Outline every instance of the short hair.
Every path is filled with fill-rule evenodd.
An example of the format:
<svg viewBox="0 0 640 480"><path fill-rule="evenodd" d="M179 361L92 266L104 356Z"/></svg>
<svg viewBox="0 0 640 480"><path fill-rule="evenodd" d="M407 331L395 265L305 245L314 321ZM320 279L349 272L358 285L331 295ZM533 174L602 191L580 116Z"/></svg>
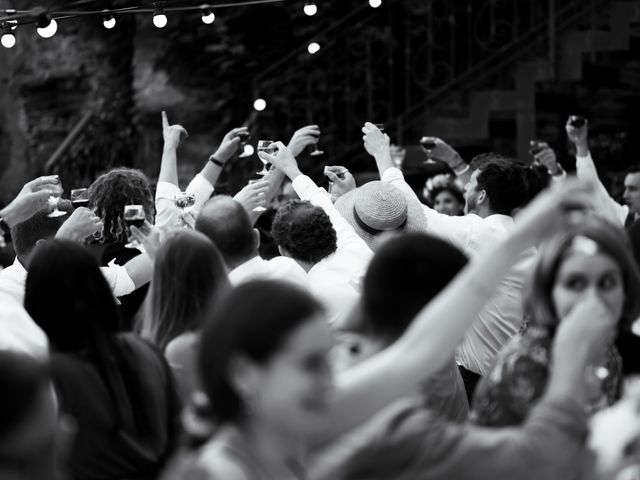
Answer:
<svg viewBox="0 0 640 480"><path fill-rule="evenodd" d="M488 196L489 205L492 211L498 214L511 215L514 210L523 206L526 202L528 198L528 191L523 167L511 161L505 160L494 159L480 168L477 178L478 190L485 190Z"/></svg>
<svg viewBox="0 0 640 480"><path fill-rule="evenodd" d="M625 172L625 176L631 174L635 174L640 173L640 164L638 164L627 168L627 169Z"/></svg>
<svg viewBox="0 0 640 480"><path fill-rule="evenodd" d="M472 171L474 171L478 169L482 169L485 165L494 161L512 161L507 157L502 155L494 152L486 152L477 155L473 157L469 164Z"/></svg>
<svg viewBox="0 0 640 480"><path fill-rule="evenodd" d="M89 207L94 209L96 214L101 220L103 224L103 229L100 236L95 238L99 244L122 243L127 243L127 228L123 217L125 205L142 205L148 221L154 224L155 212L155 203L149 180L141 170L127 168L116 168L98 177L88 189Z"/></svg>
<svg viewBox="0 0 640 480"><path fill-rule="evenodd" d="M337 235L329 217L322 208L312 205L309 201L295 200L290 200L278 209L272 224L272 234L276 244L286 250L294 259L315 264L335 252L337 248Z"/></svg>
<svg viewBox="0 0 640 480"><path fill-rule="evenodd" d="M54 237L61 226L68 218L68 216L49 217L51 210L46 208L37 212L30 218L14 226L11 230L11 236L15 252L19 256L29 255L35 246L37 241L43 239L49 239ZM73 211L72 203L68 200L60 199L57 206L59 210L64 211L68 213Z"/></svg>
<svg viewBox="0 0 640 480"><path fill-rule="evenodd" d="M448 242L424 233L409 233L392 239L385 243L371 261L364 280L362 297L363 329L367 333L394 341L406 330L420 310L442 291L467 263L467 258L464 253Z"/></svg>
<svg viewBox="0 0 640 480"><path fill-rule="evenodd" d="M233 265L248 260L252 255L257 254L257 243L254 229L248 214L242 205L229 196L220 195L211 199L206 203L198 216L195 225L196 230L206 235L216 246L222 255L227 265Z"/></svg>
<svg viewBox="0 0 640 480"><path fill-rule="evenodd" d="M246 407L230 379L230 369L235 355L243 355L260 364L266 364L279 350L293 331L298 327L315 316L322 313L321 305L307 292L291 284L275 281L257 280L244 283L226 293L213 308L204 326L201 338L198 364L201 383L209 401L209 412L216 421L224 424L241 420L246 412Z"/></svg>
<svg viewBox="0 0 640 480"><path fill-rule="evenodd" d="M184 333L198 329L204 320L204 313L213 298L229 285L224 261L219 251L207 236L202 233L187 229L182 229L174 232L161 246L156 254L151 285L147 298L145 313L139 326L141 336L148 339L163 351L171 340Z"/></svg>
<svg viewBox="0 0 640 480"><path fill-rule="evenodd" d="M556 236L544 243L540 249L536 264L528 281L524 293L524 310L528 323L556 326L560 321L553 305L552 292L560 266L570 251L573 240L578 236L586 237L594 241L602 252L612 258L621 270L625 289L625 300L620 328L629 329L640 313L640 272L632 254L630 242L624 229L605 220L595 217L589 217L569 231Z"/></svg>

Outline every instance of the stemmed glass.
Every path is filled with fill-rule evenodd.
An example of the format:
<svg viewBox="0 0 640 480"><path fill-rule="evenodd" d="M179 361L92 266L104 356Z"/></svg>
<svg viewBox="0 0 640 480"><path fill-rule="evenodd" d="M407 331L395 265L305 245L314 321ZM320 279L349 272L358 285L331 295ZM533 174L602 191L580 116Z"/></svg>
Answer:
<svg viewBox="0 0 640 480"><path fill-rule="evenodd" d="M249 132L243 131L239 131L236 135L240 140L240 146L242 150L240 154L237 156L240 158L247 158L253 155L253 151L249 152L245 148L245 146L247 142L250 138L251 136Z"/></svg>
<svg viewBox="0 0 640 480"><path fill-rule="evenodd" d="M314 145L314 148L310 155L312 157L320 156L324 154L324 150L323 152L320 148L319 150L318 144L319 136Z"/></svg>
<svg viewBox="0 0 640 480"><path fill-rule="evenodd" d="M252 210L255 212L263 212L267 210L268 209L263 206L258 206ZM262 181L264 181L260 179L250 179L248 182L249 185ZM260 196L264 196L264 193L262 193L258 195Z"/></svg>
<svg viewBox="0 0 640 480"><path fill-rule="evenodd" d="M406 154L406 150L400 146L394 145L390 145L390 154L393 162L396 168L401 169L403 165Z"/></svg>
<svg viewBox="0 0 640 480"><path fill-rule="evenodd" d="M174 200L175 204L184 214L188 213L195 204L195 194L189 193L185 191L180 192L174 196ZM189 228L189 226L185 220L181 217L181 221L183 225L183 228Z"/></svg>
<svg viewBox="0 0 640 480"><path fill-rule="evenodd" d="M74 208L85 207L89 204L88 192L88 188L80 188L78 189L72 189L70 193L70 199L74 207Z"/></svg>
<svg viewBox="0 0 640 480"><path fill-rule="evenodd" d="M430 137L423 137L420 139L420 143L423 149L427 156L427 160L424 161L424 164L435 164L436 162L431 157L432 152L436 147L436 143L434 139Z"/></svg>
<svg viewBox="0 0 640 480"><path fill-rule="evenodd" d="M124 213L123 217L125 222L129 227L134 226L138 228L142 227L146 218L143 206L141 205L126 205L124 208ZM125 245L126 248L141 249L142 246L137 240L133 239Z"/></svg>
<svg viewBox="0 0 640 480"><path fill-rule="evenodd" d="M258 152L262 152L273 155L278 151L276 146L274 142L270 140L259 140L257 148ZM262 176L266 175L270 172L267 168L268 162L260 158L260 160L263 164L263 167L261 171L257 172L257 174Z"/></svg>
<svg viewBox="0 0 640 480"><path fill-rule="evenodd" d="M58 205L60 198L60 194L54 194L49 197L48 201L49 203L53 208L52 212L49 213L48 217L53 217L51 218L62 216L67 214L67 213L58 209ZM60 181L58 177L57 180L57 184L60 184Z"/></svg>

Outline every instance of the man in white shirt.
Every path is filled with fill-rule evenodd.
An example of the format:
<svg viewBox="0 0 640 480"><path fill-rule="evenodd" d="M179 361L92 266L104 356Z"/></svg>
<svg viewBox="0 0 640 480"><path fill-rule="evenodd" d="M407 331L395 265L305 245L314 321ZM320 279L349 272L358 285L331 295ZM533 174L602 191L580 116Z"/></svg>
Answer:
<svg viewBox="0 0 640 480"><path fill-rule="evenodd" d="M568 121L566 125L566 131L569 138L576 146L576 169L578 178L589 181L596 185L595 196L597 210L610 221L629 228L636 220L640 219L640 166L636 166L628 170L624 182L624 196L625 205L621 205L612 198L600 180L595 165L588 148L588 123L585 119L585 124L581 127L575 127Z"/></svg>
<svg viewBox="0 0 640 480"><path fill-rule="evenodd" d="M469 179L465 195L467 216L457 217L440 214L424 204L423 209L428 225L428 232L439 236L451 242L472 258L484 248L502 240L508 235L514 224L511 212L523 206L527 199L528 191L522 167L507 160L498 159L488 161L469 176L469 167L460 159L462 164L453 169L460 177ZM456 359L460 366L470 396L479 377L488 373L495 357L509 339L519 331L523 322L523 315L521 295L525 280L532 265L535 252L530 250L522 253L519 261L501 283L489 302L479 314L478 318L458 348ZM404 179L402 172L393 165L389 152L389 138L368 122L363 129L366 150L375 158L382 180L390 183L409 194L415 195Z"/></svg>
<svg viewBox="0 0 640 480"><path fill-rule="evenodd" d="M214 243L221 253L228 269L230 282L235 285L247 281L257 279L268 279L289 281L306 288L308 284L306 272L294 261L285 257L276 257L268 261L261 258L258 253L259 241L259 231L254 229L248 214L241 204L227 196L217 196L208 201L202 209L195 223L195 229L208 236Z"/></svg>

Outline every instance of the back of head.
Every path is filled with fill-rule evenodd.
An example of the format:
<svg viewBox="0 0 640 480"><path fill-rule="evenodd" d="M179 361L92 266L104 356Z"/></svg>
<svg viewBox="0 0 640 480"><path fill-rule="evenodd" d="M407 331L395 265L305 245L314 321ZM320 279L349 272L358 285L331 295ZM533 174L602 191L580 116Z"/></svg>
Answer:
<svg viewBox="0 0 640 480"><path fill-rule="evenodd" d="M364 329L367 333L393 341L400 336L411 323L419 311L444 289L447 285L467 263L467 258L462 252L448 242L426 234L410 233L390 240L383 245L371 262L365 277L362 297Z"/></svg>
<svg viewBox="0 0 640 480"><path fill-rule="evenodd" d="M27 277L24 304L26 310L47 335L54 350L65 352L75 352L87 347L100 347L104 342L105 335L116 330L119 324L114 297L94 257L82 246L68 241L52 240L38 246L34 251Z"/></svg>
<svg viewBox="0 0 640 480"><path fill-rule="evenodd" d="M208 201L199 214L194 228L208 237L216 246L222 255L228 268L231 269L257 255L257 238L250 219L242 205L228 196L216 196Z"/></svg>
<svg viewBox="0 0 640 480"><path fill-rule="evenodd" d="M309 201L291 200L279 208L273 222L272 231L276 244L283 249L293 258L297 260L314 264L335 252L337 247L337 236L330 219L323 209L313 205Z"/></svg>
<svg viewBox="0 0 640 480"><path fill-rule="evenodd" d="M183 333L199 328L205 309L212 299L228 286L227 274L223 258L213 243L203 234L196 231L183 229L175 232L164 242L156 254L153 277L147 300L145 313L140 330L143 337L147 338L163 350L172 339Z"/></svg>
<svg viewBox="0 0 640 480"><path fill-rule="evenodd" d="M479 170L477 177L477 189L486 191L488 197L490 209L493 213L505 215L511 215L514 210L523 206L526 202L528 198L528 188L523 167L509 160L498 159L494 159L483 165Z"/></svg>
<svg viewBox="0 0 640 480"><path fill-rule="evenodd" d="M152 224L155 216L155 205L152 191L147 177L139 170L124 168L117 168L106 173L97 178L89 188L89 207L95 209L95 213L103 221L103 231L99 243L127 243L126 225L123 218L124 206L129 205L142 205L148 221Z"/></svg>
<svg viewBox="0 0 640 480"><path fill-rule="evenodd" d="M540 193L547 188L548 188L551 182L551 176L545 166L533 164L535 165L525 166L524 169L525 178L527 186L527 197L524 206L530 202Z"/></svg>
<svg viewBox="0 0 640 480"><path fill-rule="evenodd" d="M229 378L231 365L237 355L242 355L259 364L264 364L277 353L293 330L322 311L318 302L307 292L292 285L280 282L259 280L245 283L231 290L219 300L208 317L202 333L199 356L199 372L204 390L209 398L211 412L216 420L223 423L241 420L245 412L239 393L234 390Z"/></svg>
<svg viewBox="0 0 640 480"><path fill-rule="evenodd" d="M27 220L14 226L11 230L11 235L16 255L23 257L30 254L38 241L53 238L68 216L49 217L50 209L44 209L39 211ZM71 202L67 200L61 199L58 202L58 209L70 213L73 209Z"/></svg>
<svg viewBox="0 0 640 480"><path fill-rule="evenodd" d="M470 167L472 171L476 170L481 169L486 165L492 162L497 161L510 161L509 158L497 153L493 152L487 152L476 155L469 163Z"/></svg>

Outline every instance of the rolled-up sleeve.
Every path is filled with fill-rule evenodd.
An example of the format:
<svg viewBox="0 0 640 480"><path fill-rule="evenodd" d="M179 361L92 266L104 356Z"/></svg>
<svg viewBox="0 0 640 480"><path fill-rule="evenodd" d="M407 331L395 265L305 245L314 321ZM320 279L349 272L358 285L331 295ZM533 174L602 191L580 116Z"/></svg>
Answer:
<svg viewBox="0 0 640 480"><path fill-rule="evenodd" d="M135 285L133 281L130 277L125 267L116 264L113 262L105 267L101 267L101 271L108 283L115 297L127 295L135 290Z"/></svg>
<svg viewBox="0 0 640 480"><path fill-rule="evenodd" d="M174 199L176 194L180 193L180 189L177 185L167 182L158 182L156 190L156 196L155 200L156 210L156 214L155 225L164 232L180 227L180 209L176 207ZM202 174L197 174L188 185L186 191L195 195L195 203L191 210L195 217L204 204L211 196L214 190L213 186Z"/></svg>

